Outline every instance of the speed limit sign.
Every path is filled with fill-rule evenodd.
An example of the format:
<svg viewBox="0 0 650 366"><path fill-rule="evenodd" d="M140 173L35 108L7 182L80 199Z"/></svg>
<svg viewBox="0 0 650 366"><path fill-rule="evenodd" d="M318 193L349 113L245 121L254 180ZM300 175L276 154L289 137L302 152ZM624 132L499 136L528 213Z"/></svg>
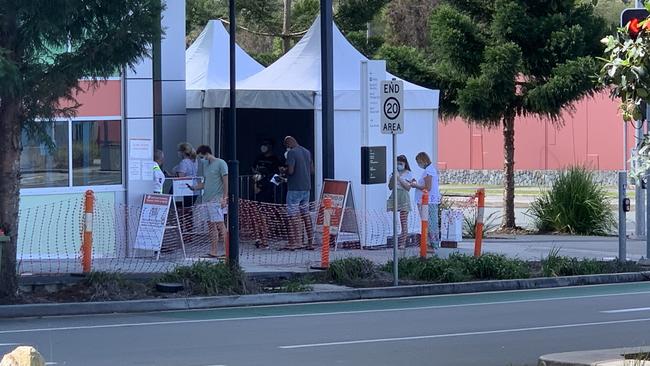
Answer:
<svg viewBox="0 0 650 366"><path fill-rule="evenodd" d="M382 81L381 86L382 99L381 100L382 115L381 122L381 130L382 134L401 134L404 132L403 101L403 81L399 80L391 80L387 81Z"/></svg>

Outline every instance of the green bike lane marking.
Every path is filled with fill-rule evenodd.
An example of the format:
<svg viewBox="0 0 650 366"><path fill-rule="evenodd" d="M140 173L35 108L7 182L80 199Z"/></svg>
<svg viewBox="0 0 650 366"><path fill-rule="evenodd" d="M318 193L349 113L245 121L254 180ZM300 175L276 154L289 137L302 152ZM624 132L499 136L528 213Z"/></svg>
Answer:
<svg viewBox="0 0 650 366"><path fill-rule="evenodd" d="M179 319L208 319L251 318L332 315L377 312L406 311L469 306L484 306L513 303L520 303L540 301L556 301L605 297L612 295L637 295L650 294L650 282L571 287L478 293L426 296L402 298L391 298L312 303L259 306L224 308L205 310L173 311L155 314L161 317Z"/></svg>

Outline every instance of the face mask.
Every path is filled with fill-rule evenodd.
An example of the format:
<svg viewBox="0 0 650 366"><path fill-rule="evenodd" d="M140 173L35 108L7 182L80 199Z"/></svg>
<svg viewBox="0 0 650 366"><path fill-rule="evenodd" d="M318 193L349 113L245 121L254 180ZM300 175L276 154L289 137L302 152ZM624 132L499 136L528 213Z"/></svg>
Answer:
<svg viewBox="0 0 650 366"><path fill-rule="evenodd" d="M178 153L177 151L177 156L182 159L184 158L184 156L183 152L179 151Z"/></svg>
<svg viewBox="0 0 650 366"><path fill-rule="evenodd" d="M426 164L418 162L418 166L422 169L426 169Z"/></svg>
<svg viewBox="0 0 650 366"><path fill-rule="evenodd" d="M198 159L201 161L205 161L208 159L204 156L198 156Z"/></svg>
<svg viewBox="0 0 650 366"><path fill-rule="evenodd" d="M260 148L260 151L263 153L267 153L269 150L268 146L264 145L263 144Z"/></svg>
<svg viewBox="0 0 650 366"><path fill-rule="evenodd" d="M398 163L397 166L397 170L400 171L404 171L405 167L405 164L401 163Z"/></svg>
<svg viewBox="0 0 650 366"><path fill-rule="evenodd" d="M285 150L284 156L286 160L287 159L289 150L288 148L286 152Z"/></svg>

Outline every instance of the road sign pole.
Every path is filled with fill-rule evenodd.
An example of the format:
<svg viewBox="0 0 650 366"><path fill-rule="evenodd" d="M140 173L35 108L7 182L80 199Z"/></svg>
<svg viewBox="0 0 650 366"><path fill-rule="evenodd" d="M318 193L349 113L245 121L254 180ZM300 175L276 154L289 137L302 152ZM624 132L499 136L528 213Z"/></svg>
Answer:
<svg viewBox="0 0 650 366"><path fill-rule="evenodd" d="M625 171L619 171L618 176L618 198L619 202L618 206L619 210L619 227L618 225L619 251L618 260L622 262L626 261L626 214L624 206L624 200L626 197L626 193L627 175Z"/></svg>
<svg viewBox="0 0 650 366"><path fill-rule="evenodd" d="M393 165L393 262L394 282L394 286L398 286L399 279L398 270L398 209L397 186L398 183L397 156L396 150L397 146L397 134L393 133L392 136L392 143Z"/></svg>

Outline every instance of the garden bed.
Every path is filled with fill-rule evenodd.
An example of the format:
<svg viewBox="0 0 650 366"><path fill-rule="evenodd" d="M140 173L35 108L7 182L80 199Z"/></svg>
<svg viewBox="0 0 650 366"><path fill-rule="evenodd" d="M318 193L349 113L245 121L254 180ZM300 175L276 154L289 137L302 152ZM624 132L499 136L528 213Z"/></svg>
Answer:
<svg viewBox="0 0 650 366"><path fill-rule="evenodd" d="M319 284L333 284L358 288L387 287L393 284L392 262L379 266L364 258L348 258L332 262L328 271L298 275L290 279L278 278L252 279L240 270L232 270L223 263L199 262L191 266L177 268L174 272L150 279L129 279L119 274L94 272L76 282L61 286L36 286L34 291L22 292L15 299L0 301L0 303L26 304L134 300L172 298L183 298L197 296L220 296L271 293L291 293L312 291L313 286ZM400 285L412 285L519 279L633 272L643 271L643 267L634 262L602 261L564 257L552 252L544 260L528 262L488 253L480 257L455 254L446 259L433 257L422 260L418 258L402 258L399 262ZM161 282L183 283L184 290L174 293L157 292L156 284Z"/></svg>

